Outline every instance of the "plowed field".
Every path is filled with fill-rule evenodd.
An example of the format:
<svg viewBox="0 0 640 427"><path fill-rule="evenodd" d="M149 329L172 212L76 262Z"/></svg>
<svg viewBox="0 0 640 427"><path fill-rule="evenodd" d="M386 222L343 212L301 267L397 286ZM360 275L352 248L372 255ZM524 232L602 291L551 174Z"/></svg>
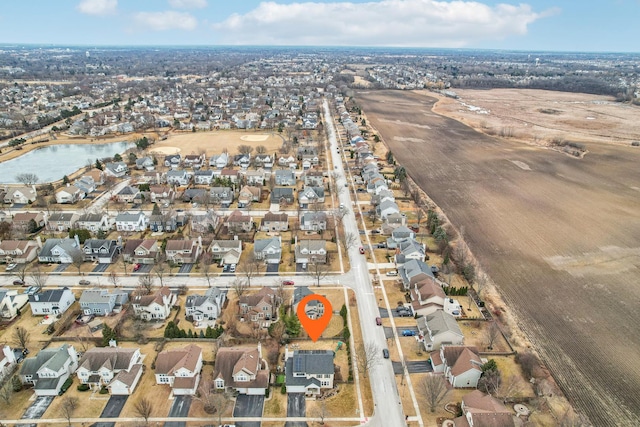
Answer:
<svg viewBox="0 0 640 427"><path fill-rule="evenodd" d="M495 139L479 133L456 121L432 113L434 99L423 94L395 91L356 93L356 99L372 125L377 129L399 162L406 167L410 175L442 209L457 227L465 226L465 236L473 252L498 287L506 302L517 316L522 328L541 354L570 401L597 426L640 425L640 235L640 148L589 142L587 157L578 159L544 148Z"/></svg>

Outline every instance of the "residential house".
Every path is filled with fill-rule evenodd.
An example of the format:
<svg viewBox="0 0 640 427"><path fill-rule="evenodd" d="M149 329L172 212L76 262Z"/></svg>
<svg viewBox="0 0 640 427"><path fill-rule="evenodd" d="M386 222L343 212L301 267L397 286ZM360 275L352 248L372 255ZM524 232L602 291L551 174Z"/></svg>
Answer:
<svg viewBox="0 0 640 427"><path fill-rule="evenodd" d="M210 196L210 200L213 205L218 205L222 208L229 208L234 199L234 193L231 187L211 187L209 190Z"/></svg>
<svg viewBox="0 0 640 427"><path fill-rule="evenodd" d="M129 169L125 162L119 161L121 162L109 162L104 165L104 173L109 176L114 176L112 177L120 178L126 175L129 171Z"/></svg>
<svg viewBox="0 0 640 427"><path fill-rule="evenodd" d="M95 191L97 185L94 179L90 176L83 176L80 178L75 180L73 185L81 190L84 195L82 197L83 199L87 195Z"/></svg>
<svg viewBox="0 0 640 427"><path fill-rule="evenodd" d="M275 184L279 186L292 186L296 184L296 176L294 172L290 169L285 169L281 170L275 170Z"/></svg>
<svg viewBox="0 0 640 427"><path fill-rule="evenodd" d="M152 203L157 203L167 205L173 202L175 194L171 188L167 186L155 185L149 187L149 193L150 199Z"/></svg>
<svg viewBox="0 0 640 427"><path fill-rule="evenodd" d="M275 237L266 239L259 239L254 241L254 253L255 259L262 260L267 264L279 264L281 258L282 252L281 239L280 235Z"/></svg>
<svg viewBox="0 0 640 427"><path fill-rule="evenodd" d="M136 169L140 170L144 170L151 171L155 169L154 160L150 157L145 157L147 156L140 158L136 159Z"/></svg>
<svg viewBox="0 0 640 427"><path fill-rule="evenodd" d="M207 210L207 212L203 214L198 214L192 215L191 220L191 231L194 233L198 233L202 234L213 233L216 229L219 222L219 218L213 210Z"/></svg>
<svg viewBox="0 0 640 427"><path fill-rule="evenodd" d="M289 227L288 220L288 216L285 212L279 213L267 212L263 218L261 228L262 231L270 232L277 231L287 231Z"/></svg>
<svg viewBox="0 0 640 427"><path fill-rule="evenodd" d="M65 312L75 301L75 296L71 290L67 287L56 289L51 289L41 292L29 295L29 301L32 313L35 316L56 316Z"/></svg>
<svg viewBox="0 0 640 427"><path fill-rule="evenodd" d="M114 224L114 220L110 218L107 213L88 213L80 215L75 225L76 228L88 230L92 232L104 231L108 231L112 228Z"/></svg>
<svg viewBox="0 0 640 427"><path fill-rule="evenodd" d="M291 352L287 350L285 353L285 369L286 379L285 381L287 393L303 393L308 397L315 397L320 395L323 389L328 390L333 389L335 372L334 361L335 352L331 350L295 350Z"/></svg>
<svg viewBox="0 0 640 427"><path fill-rule="evenodd" d="M191 177L186 170L175 170L173 169L166 172L165 176L165 180L168 185L177 186L185 186L189 184Z"/></svg>
<svg viewBox="0 0 640 427"><path fill-rule="evenodd" d="M204 203L208 201L207 198L209 198L210 194L207 189L201 188L187 188L182 194L182 201L186 203Z"/></svg>
<svg viewBox="0 0 640 427"><path fill-rule="evenodd" d="M239 181L240 177L239 171L232 169L226 168L220 172L220 178L236 185Z"/></svg>
<svg viewBox="0 0 640 427"><path fill-rule="evenodd" d="M48 219L46 229L53 231L66 232L73 228L79 218L78 214L74 212L57 212L51 214Z"/></svg>
<svg viewBox="0 0 640 427"><path fill-rule="evenodd" d="M36 396L57 396L59 393L63 384L76 370L78 366L78 356L74 347L67 344L57 348L47 348L39 351L36 356L24 359L20 372L20 378L23 384L28 385L34 385L33 389Z"/></svg>
<svg viewBox="0 0 640 427"><path fill-rule="evenodd" d="M126 291L122 291L102 289L89 289L83 291L79 300L80 306L85 315L106 316L115 312L119 312L122 307L128 300L128 294Z"/></svg>
<svg viewBox="0 0 640 427"><path fill-rule="evenodd" d="M424 262L413 259L406 261L403 266L398 269L399 275L403 283L405 290L407 290L416 283L426 279L435 279L431 268Z"/></svg>
<svg viewBox="0 0 640 427"><path fill-rule="evenodd" d="M76 235L74 239L68 238L59 239L57 238L51 238L47 239L38 255L39 262L44 263L57 263L70 264L73 262L73 258L77 253L81 254L82 250Z"/></svg>
<svg viewBox="0 0 640 427"><path fill-rule="evenodd" d="M226 223L229 233L243 233L250 232L253 228L253 221L252 217L248 214L246 214L238 210L234 210L227 218Z"/></svg>
<svg viewBox="0 0 640 427"><path fill-rule="evenodd" d="M401 212L398 206L394 201L389 201L385 200L379 204L376 208L376 215L380 218L384 220L388 215Z"/></svg>
<svg viewBox="0 0 640 427"><path fill-rule="evenodd" d="M4 381L6 377L7 378L12 374L17 367L17 358L15 353L9 345L2 345L2 351L0 354L0 382Z"/></svg>
<svg viewBox="0 0 640 427"><path fill-rule="evenodd" d="M221 153L221 154L210 157L209 161L209 165L216 168L220 170L224 169L228 164L229 162L229 157L227 153Z"/></svg>
<svg viewBox="0 0 640 427"><path fill-rule="evenodd" d="M257 292L249 294L243 294L239 299L240 315L246 320L256 323L262 327L268 327L273 319L275 320L277 313L277 309L279 302L276 294L274 290L268 287L264 287Z"/></svg>
<svg viewBox="0 0 640 427"><path fill-rule="evenodd" d="M270 201L272 205L282 206L286 206L294 204L294 188L290 187L276 187L271 190Z"/></svg>
<svg viewBox="0 0 640 427"><path fill-rule="evenodd" d="M4 197L3 202L8 205L15 204L23 204L25 205L35 201L37 198L37 193L35 185L30 186L5 186L4 189L5 193Z"/></svg>
<svg viewBox="0 0 640 427"><path fill-rule="evenodd" d="M85 198L87 193L85 191L74 184L75 185L68 185L59 189L55 190L55 195L56 203L61 204L72 204L77 202Z"/></svg>
<svg viewBox="0 0 640 427"><path fill-rule="evenodd" d="M266 178L265 171L261 168L254 171L247 171L245 174L245 181L247 185L256 186L264 186Z"/></svg>
<svg viewBox="0 0 640 427"><path fill-rule="evenodd" d="M83 245L84 261L96 261L103 264L109 264L114 263L121 250L121 246L117 244L116 240L96 239L87 239Z"/></svg>
<svg viewBox="0 0 640 427"><path fill-rule="evenodd" d="M46 224L44 213L40 212L19 212L14 215L12 222L14 229L20 230L24 232L30 232L31 224L33 219L33 224L35 224L36 228L43 228Z"/></svg>
<svg viewBox="0 0 640 427"><path fill-rule="evenodd" d="M202 154L192 154L184 156L183 163L184 167L191 167L195 169L199 169L206 164L206 156L203 152Z"/></svg>
<svg viewBox="0 0 640 427"><path fill-rule="evenodd" d="M305 231L323 231L327 229L327 217L326 213L322 212L304 212L300 214L300 230Z"/></svg>
<svg viewBox="0 0 640 427"><path fill-rule="evenodd" d="M216 355L215 367L213 377L214 387L219 390L231 389L240 394L253 395L264 395L268 386L269 372L266 361L262 359L261 345L259 342L257 348L235 347L224 347L219 349Z"/></svg>
<svg viewBox="0 0 640 427"><path fill-rule="evenodd" d="M240 191L238 197L238 208L244 208L250 206L254 202L260 202L262 193L261 187L245 185Z"/></svg>
<svg viewBox="0 0 640 427"><path fill-rule="evenodd" d="M105 174L103 170L97 169L93 169L88 171L82 176L85 177L90 177L94 182L96 186L99 186L104 184L104 182Z"/></svg>
<svg viewBox="0 0 640 427"><path fill-rule="evenodd" d="M194 172L194 183L197 184L210 186L214 179L214 171L212 170L199 170Z"/></svg>
<svg viewBox="0 0 640 427"><path fill-rule="evenodd" d="M196 394L200 379L200 374L203 366L202 351L200 347L193 344L190 344L185 347L165 350L159 353L155 362L155 370L156 384L160 385L167 384L171 387L173 395L187 395L192 396Z"/></svg>
<svg viewBox="0 0 640 427"><path fill-rule="evenodd" d="M396 252L394 256L394 261L397 266L403 265L407 261L412 259L424 262L426 258L426 249L425 245L418 242L412 238L408 238L398 243L396 248Z"/></svg>
<svg viewBox="0 0 640 427"><path fill-rule="evenodd" d="M312 263L321 264L325 264L327 260L326 240L316 239L305 239L296 242L295 249L295 256L296 264L303 264L303 265Z"/></svg>
<svg viewBox="0 0 640 427"><path fill-rule="evenodd" d="M140 352L140 348L120 348L113 343L108 347L95 347L86 351L79 362L76 374L81 384L88 384L95 392L106 386L111 395L131 395L140 379L144 370L142 362L144 356Z"/></svg>
<svg viewBox="0 0 640 427"><path fill-rule="evenodd" d="M251 162L251 158L250 154L239 154L234 156L233 161L233 165L235 166L239 166L243 169L247 169L250 166Z"/></svg>
<svg viewBox="0 0 640 427"><path fill-rule="evenodd" d="M138 187L129 186L125 186L117 193L116 197L117 201L121 203L133 203L136 198L140 199L140 192Z"/></svg>
<svg viewBox="0 0 640 427"><path fill-rule="evenodd" d="M4 240L0 242L0 262L10 263L25 264L31 262L36 258L38 246L35 240Z"/></svg>
<svg viewBox="0 0 640 427"><path fill-rule="evenodd" d="M293 164L295 170L295 167L297 163L297 162L295 158L293 156L289 155L290 156L281 156L278 160L278 165L280 166L287 167L291 168Z"/></svg>
<svg viewBox="0 0 640 427"><path fill-rule="evenodd" d="M166 155L164 159L164 163L165 167L169 167L173 169L175 169L179 167L181 163L181 155L179 154L174 154L170 155Z"/></svg>
<svg viewBox="0 0 640 427"><path fill-rule="evenodd" d="M148 219L143 212L133 213L125 212L117 215L115 219L116 227L117 231L128 231L133 232L146 230L148 226Z"/></svg>
<svg viewBox="0 0 640 427"><path fill-rule="evenodd" d="M177 220L175 216L171 215L171 216L159 214L150 216L149 225L149 229L153 232L174 232L177 228Z"/></svg>
<svg viewBox="0 0 640 427"><path fill-rule="evenodd" d="M375 206L379 205L381 202L386 201L390 201L394 202L395 201L395 197L392 191L390 190L383 190L376 194L372 195L371 199L371 203Z"/></svg>
<svg viewBox="0 0 640 427"><path fill-rule="evenodd" d="M242 241L236 237L232 240L213 240L209 248L213 260L219 262L219 265L225 265L236 264L239 262L242 251Z"/></svg>
<svg viewBox="0 0 640 427"><path fill-rule="evenodd" d="M426 316L418 317L417 322L418 329L420 332L420 336L423 340L425 350L429 351L438 350L441 345L462 345L464 340L464 336L454 316L444 312L443 310L438 310Z"/></svg>
<svg viewBox="0 0 640 427"><path fill-rule="evenodd" d="M325 308L323 303L318 300L310 300L305 307L305 313L309 318L313 320L323 316ZM295 286L292 299L292 312L297 313L298 306L301 300L308 296L315 294L308 287L304 286Z"/></svg>
<svg viewBox="0 0 640 427"><path fill-rule="evenodd" d="M435 373L444 373L446 380L455 388L476 388L479 380L482 374L482 367L485 362L480 358L478 349L473 346L442 345L439 351L430 352L430 359Z"/></svg>
<svg viewBox="0 0 640 427"><path fill-rule="evenodd" d="M324 176L323 171L319 170L312 169L307 171L303 174L303 180L305 187L324 187Z"/></svg>
<svg viewBox="0 0 640 427"><path fill-rule="evenodd" d="M389 249L395 249L399 243L408 239L415 239L416 235L414 231L405 226L398 226L391 231L391 236L387 240L386 244Z"/></svg>
<svg viewBox="0 0 640 427"><path fill-rule="evenodd" d="M298 193L298 200L300 208L305 209L309 209L314 205L324 203L325 197L324 188L320 187L306 187Z"/></svg>
<svg viewBox="0 0 640 427"><path fill-rule="evenodd" d="M514 427L523 423L519 420L514 422L515 417L512 411L508 408L499 400L478 390L475 390L462 396L462 405L461 403L462 416L453 419L454 427Z"/></svg>
<svg viewBox="0 0 640 427"><path fill-rule="evenodd" d="M131 263L150 264L155 264L159 254L159 246L157 240L153 239L130 239L126 241L123 251L124 260Z"/></svg>
<svg viewBox="0 0 640 427"><path fill-rule="evenodd" d="M153 320L164 320L168 318L172 307L176 303L177 298L168 287L163 286L154 293L147 295L137 295L131 300L135 316L140 319L148 321Z"/></svg>
<svg viewBox="0 0 640 427"><path fill-rule="evenodd" d="M198 239L180 240L168 240L165 248L165 252L167 259L179 265L198 262L197 260L202 250L202 241L200 236Z"/></svg>
<svg viewBox="0 0 640 427"><path fill-rule="evenodd" d="M4 288L0 288L0 318L4 321L10 321L17 317L21 309L25 306L28 301L28 295L23 293L19 294L17 290ZM0 364L0 372L4 366Z"/></svg>
<svg viewBox="0 0 640 427"><path fill-rule="evenodd" d="M419 315L426 316L444 308L447 297L442 287L435 279L429 278L424 278L424 279L413 284L410 294L413 311Z"/></svg>
<svg viewBox="0 0 640 427"><path fill-rule="evenodd" d="M268 154L257 154L254 158L254 165L259 168L259 167L263 167L266 169L272 169L273 167L275 158Z"/></svg>
<svg viewBox="0 0 640 427"><path fill-rule="evenodd" d="M195 322L199 322L212 320L216 320L220 315L226 298L227 292L218 288L214 287L206 290L204 295L198 295L196 294L187 296L185 306L186 316L191 316Z"/></svg>

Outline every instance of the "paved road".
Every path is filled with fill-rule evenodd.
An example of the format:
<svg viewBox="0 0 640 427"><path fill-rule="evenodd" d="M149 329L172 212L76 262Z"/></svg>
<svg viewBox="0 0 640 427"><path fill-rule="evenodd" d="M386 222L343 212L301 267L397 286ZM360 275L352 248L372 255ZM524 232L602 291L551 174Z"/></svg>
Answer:
<svg viewBox="0 0 640 427"><path fill-rule="evenodd" d="M304 393L289 393L287 396L287 417L306 417L306 402L305 398ZM289 421L285 423L285 427L308 427L308 423L304 422L294 421Z"/></svg>
<svg viewBox="0 0 640 427"><path fill-rule="evenodd" d="M233 413L233 417L261 417L263 413L264 400L264 396L244 395L238 395ZM248 422L246 421L236 421L235 423L236 427L260 427L261 423L253 421Z"/></svg>

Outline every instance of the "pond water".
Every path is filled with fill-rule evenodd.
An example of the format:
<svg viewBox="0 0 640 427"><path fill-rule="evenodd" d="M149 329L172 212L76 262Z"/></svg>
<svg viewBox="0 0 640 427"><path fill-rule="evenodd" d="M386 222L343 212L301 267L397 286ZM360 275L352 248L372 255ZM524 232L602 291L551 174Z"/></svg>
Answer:
<svg viewBox="0 0 640 427"><path fill-rule="evenodd" d="M117 153L122 153L136 145L130 142L113 142L100 144L65 144L53 145L36 149L16 158L0 163L0 184L17 183L16 175L23 173L33 173L37 175L41 184L62 179L64 175L69 175L81 168L86 166L88 162L95 163L96 159L100 159L113 156Z"/></svg>

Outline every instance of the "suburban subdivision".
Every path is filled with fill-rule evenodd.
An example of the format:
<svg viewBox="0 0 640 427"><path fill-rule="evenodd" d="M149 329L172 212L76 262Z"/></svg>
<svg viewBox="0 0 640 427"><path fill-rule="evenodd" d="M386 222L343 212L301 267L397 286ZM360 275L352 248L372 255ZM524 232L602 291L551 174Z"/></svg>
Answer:
<svg viewBox="0 0 640 427"><path fill-rule="evenodd" d="M637 416L637 368L624 381L624 365L638 349L632 326L623 320L635 307L620 301L623 285L631 285L638 254L633 239L638 230L637 150L623 138L638 138L638 129L612 132L615 144L607 144L599 129L588 143L560 138L581 125L563 120L549 145L518 127L495 120L491 96L450 88L451 78L418 72L412 65L343 54L317 56L290 52L241 56L224 72L206 72L194 58L197 73L169 74L164 78L89 73L81 83L47 82L35 67L28 82L1 83L2 108L20 110L24 123L3 115L0 148L0 423L10 425L317 426L442 427L591 425L630 425ZM555 109L541 103L530 125L550 129L549 119L586 101L586 95L529 90L547 95ZM300 304L307 319L330 318L318 340L309 335L298 314ZM617 107L603 95L588 96L597 100L587 114L599 117ZM632 341L620 350L618 334L603 333L614 321ZM597 193L601 212L574 213ZM328 299L330 307L317 300L302 301L313 294ZM635 105L615 114L637 114ZM605 167L599 162L604 156L617 162ZM616 280L615 293L606 286Z"/></svg>

